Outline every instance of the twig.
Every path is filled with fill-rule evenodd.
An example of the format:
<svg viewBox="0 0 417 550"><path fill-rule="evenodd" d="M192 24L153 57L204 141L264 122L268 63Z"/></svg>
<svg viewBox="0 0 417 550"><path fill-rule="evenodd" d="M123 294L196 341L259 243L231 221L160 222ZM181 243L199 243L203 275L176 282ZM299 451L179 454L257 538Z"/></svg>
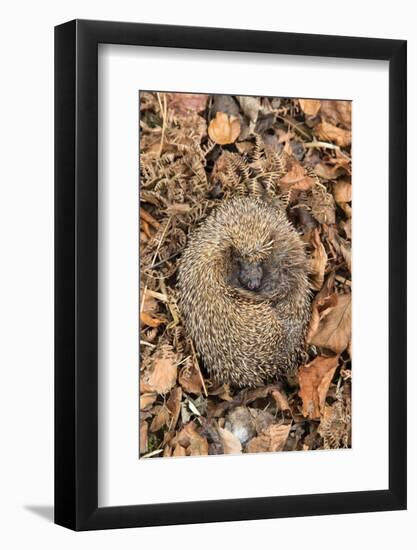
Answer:
<svg viewBox="0 0 417 550"><path fill-rule="evenodd" d="M161 448L156 450L155 450L144 455L140 458L149 458L155 455L159 454L164 450Z"/></svg>
<svg viewBox="0 0 417 550"><path fill-rule="evenodd" d="M162 129L160 146L159 148L158 155L160 158L162 151L164 142L164 138L166 126L167 104L166 98L166 94L163 94L164 105L162 108L162 105L159 92L158 94L157 92L157 96L163 120L162 123Z"/></svg>
<svg viewBox="0 0 417 550"><path fill-rule="evenodd" d="M304 143L305 148L326 148L334 150L338 152L343 156L350 161L351 159L339 146L332 143L320 141L311 141L313 142Z"/></svg>
<svg viewBox="0 0 417 550"><path fill-rule="evenodd" d="M179 255L183 250L184 249L181 249L167 258L156 263L152 265L153 268L158 267L168 261Z"/></svg>
<svg viewBox="0 0 417 550"><path fill-rule="evenodd" d="M162 233L159 241L154 255L152 260L150 268L152 268L154 267L154 263L158 253L163 240L166 234L168 228L171 222L171 218L170 216L166 224Z"/></svg>
<svg viewBox="0 0 417 550"><path fill-rule="evenodd" d="M280 118L282 121L291 126L296 130L304 137L311 139L311 135L301 128L300 127L301 122L300 124L279 114L275 111L278 118Z"/></svg>
<svg viewBox="0 0 417 550"><path fill-rule="evenodd" d="M144 340L140 340L140 344L143 345L148 346L154 348L156 347L156 345L148 342Z"/></svg>

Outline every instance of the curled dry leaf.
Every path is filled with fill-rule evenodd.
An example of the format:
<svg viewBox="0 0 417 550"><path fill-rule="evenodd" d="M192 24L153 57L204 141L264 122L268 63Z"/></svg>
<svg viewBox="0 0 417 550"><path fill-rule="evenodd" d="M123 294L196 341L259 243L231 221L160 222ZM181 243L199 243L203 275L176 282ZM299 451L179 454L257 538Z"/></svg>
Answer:
<svg viewBox="0 0 417 550"><path fill-rule="evenodd" d="M307 174L305 169L301 165L298 161L293 160L291 164L287 173L280 180L280 188L283 193L287 192L290 190L307 191L313 187L315 180Z"/></svg>
<svg viewBox="0 0 417 550"><path fill-rule="evenodd" d="M351 101L342 100L323 100L321 103L321 108L320 113L322 118L333 124L340 124L347 129L351 129Z"/></svg>
<svg viewBox="0 0 417 550"><path fill-rule="evenodd" d="M187 455L208 455L208 443L206 439L197 432L194 422L190 422L185 425L178 435L177 437L177 441L181 446L185 447L187 451Z"/></svg>
<svg viewBox="0 0 417 550"><path fill-rule="evenodd" d="M177 444L174 449L172 456L176 457L181 456L186 456L186 451L184 447L179 444Z"/></svg>
<svg viewBox="0 0 417 550"><path fill-rule="evenodd" d="M151 424L150 429L151 432L156 432L161 429L164 425L169 425L170 415L169 411L165 406L161 406L154 417Z"/></svg>
<svg viewBox="0 0 417 550"><path fill-rule="evenodd" d="M204 94L173 93L167 94L168 98L168 106L175 111L183 115L187 115L188 111L194 111L198 113L204 111L207 105L208 95Z"/></svg>
<svg viewBox="0 0 417 550"><path fill-rule="evenodd" d="M324 246L321 241L319 231L318 229L314 229L311 234L311 242L313 249L310 265L311 265L311 276L310 276L312 288L316 290L320 290L323 284L325 271L327 263L327 254Z"/></svg>
<svg viewBox="0 0 417 550"><path fill-rule="evenodd" d="M332 188L334 198L337 204L341 205L344 203L351 202L352 198L352 190L351 181L348 179L342 178L337 181L333 183Z"/></svg>
<svg viewBox="0 0 417 550"><path fill-rule="evenodd" d="M275 452L282 451L285 445L291 428L291 424L283 424L279 425L275 424L269 426L261 435L254 438L246 445L246 452L250 453L267 452Z"/></svg>
<svg viewBox="0 0 417 550"><path fill-rule="evenodd" d="M333 142L342 147L348 147L351 143L351 131L343 129L326 122L327 121L323 121L315 126L315 132L317 136L320 140L329 142Z"/></svg>
<svg viewBox="0 0 417 550"><path fill-rule="evenodd" d="M240 440L233 433L226 429L222 428L218 428L222 440L224 452L226 454L238 454L242 453L242 446Z"/></svg>
<svg viewBox="0 0 417 550"><path fill-rule="evenodd" d="M179 375L178 380L183 389L187 393L200 394L202 389L202 382L200 374L194 363L184 365L180 371Z"/></svg>
<svg viewBox="0 0 417 550"><path fill-rule="evenodd" d="M286 396L282 391L278 390L272 390L272 395L276 403L277 407L277 409L283 411L290 410L290 407Z"/></svg>
<svg viewBox="0 0 417 550"><path fill-rule="evenodd" d="M177 373L176 358L175 354L171 351L170 347L166 346L155 354L152 364L148 372L145 372L144 377L144 382L149 390L161 394L167 393L175 384L176 382Z"/></svg>
<svg viewBox="0 0 417 550"><path fill-rule="evenodd" d="M306 340L309 344L311 342L311 338L315 335L318 329L320 323L320 319L323 319L337 303L337 294L335 293L328 295L327 293L323 293L323 289L317 295L314 300L312 306L312 311L309 329L307 335Z"/></svg>
<svg viewBox="0 0 417 550"><path fill-rule="evenodd" d="M325 401L329 386L337 367L339 355L332 357L325 357L317 356L313 361L299 369L298 375L300 387L299 395L302 400L302 412L303 416L313 419L319 419L324 410Z"/></svg>
<svg viewBox="0 0 417 550"><path fill-rule="evenodd" d="M348 348L351 338L351 294L337 294L337 301L335 306L326 310L326 315L321 317L316 332L309 337L309 343L316 346L330 350L336 353L341 353Z"/></svg>
<svg viewBox="0 0 417 550"><path fill-rule="evenodd" d="M299 99L299 103L302 110L307 116L314 117L317 115L320 109L321 105L321 100L313 99Z"/></svg>
<svg viewBox="0 0 417 550"><path fill-rule="evenodd" d="M181 404L182 392L181 387L177 386L171 390L169 397L167 401L167 407L171 413L172 417L170 423L170 430L174 430L178 421L181 410Z"/></svg>
<svg viewBox="0 0 417 550"><path fill-rule="evenodd" d="M332 180L337 178L345 174L346 174L346 170L343 166L339 165L330 165L323 162L319 162L314 166L314 170L317 175L321 178L328 180Z"/></svg>
<svg viewBox="0 0 417 550"><path fill-rule="evenodd" d="M145 393L140 396L140 410L144 410L145 409L154 403L157 397L157 393Z"/></svg>
<svg viewBox="0 0 417 550"><path fill-rule="evenodd" d="M222 145L234 143L238 137L240 132L240 122L238 118L233 116L229 116L225 113L217 112L215 118L211 120L208 129L209 137L216 143Z"/></svg>
<svg viewBox="0 0 417 550"><path fill-rule="evenodd" d="M166 321L165 320L153 317L146 312L147 311L143 311L140 313L140 317L141 323L142 323L150 327L156 328L157 327L161 324L165 323Z"/></svg>

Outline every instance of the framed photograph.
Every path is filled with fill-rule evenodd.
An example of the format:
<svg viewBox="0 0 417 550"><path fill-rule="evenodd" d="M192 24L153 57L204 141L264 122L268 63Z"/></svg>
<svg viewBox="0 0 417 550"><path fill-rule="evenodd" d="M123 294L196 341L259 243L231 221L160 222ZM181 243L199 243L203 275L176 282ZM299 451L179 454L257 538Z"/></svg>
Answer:
<svg viewBox="0 0 417 550"><path fill-rule="evenodd" d="M84 530L406 509L406 41L394 40L76 20L55 28L55 523L76 530Z"/></svg>

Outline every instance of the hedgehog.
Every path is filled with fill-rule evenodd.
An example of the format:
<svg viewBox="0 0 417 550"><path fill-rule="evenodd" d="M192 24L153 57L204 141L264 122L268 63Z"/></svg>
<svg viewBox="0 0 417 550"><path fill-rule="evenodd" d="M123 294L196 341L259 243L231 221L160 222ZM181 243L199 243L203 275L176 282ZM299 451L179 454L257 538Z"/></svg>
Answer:
<svg viewBox="0 0 417 550"><path fill-rule="evenodd" d="M213 210L191 234L179 264L178 279L179 307L187 335L191 338L201 360L215 383L227 383L239 387L254 387L293 373L305 344L305 336L310 316L310 294L308 276L308 262L303 241L282 210L258 198L240 197L228 200Z"/></svg>

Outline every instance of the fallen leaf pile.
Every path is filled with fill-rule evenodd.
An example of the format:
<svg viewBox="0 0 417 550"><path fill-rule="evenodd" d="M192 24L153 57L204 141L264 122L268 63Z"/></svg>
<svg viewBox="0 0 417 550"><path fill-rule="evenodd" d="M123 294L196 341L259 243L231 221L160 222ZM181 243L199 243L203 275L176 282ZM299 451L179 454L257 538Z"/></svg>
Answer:
<svg viewBox="0 0 417 550"><path fill-rule="evenodd" d="M351 446L351 228L352 205L351 176L351 102L345 101L150 92L142 92L140 96L140 343L139 447L141 457L173 457L346 448ZM236 195L260 197L283 209L304 240L309 257L312 298L312 316L306 340L305 357L295 377L251 390L213 385L204 367L204 358L198 356L184 329L177 305L176 274L179 260L191 230L222 201Z"/></svg>

